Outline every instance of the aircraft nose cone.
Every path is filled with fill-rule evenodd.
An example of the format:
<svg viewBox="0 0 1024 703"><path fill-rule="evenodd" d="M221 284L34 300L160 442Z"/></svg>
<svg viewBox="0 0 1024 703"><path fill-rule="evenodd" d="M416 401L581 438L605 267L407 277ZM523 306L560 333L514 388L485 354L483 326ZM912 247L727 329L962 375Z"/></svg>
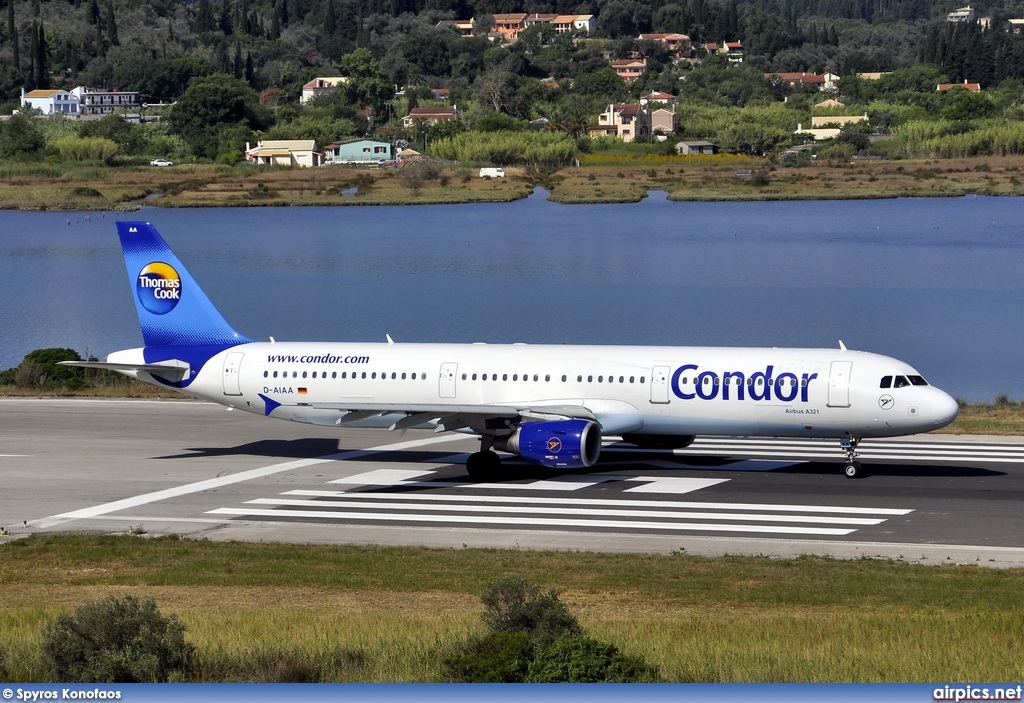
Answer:
<svg viewBox="0 0 1024 703"><path fill-rule="evenodd" d="M959 411L959 406L956 400L944 392L940 390L932 402L932 420L936 427L943 427L951 423L957 418Z"/></svg>

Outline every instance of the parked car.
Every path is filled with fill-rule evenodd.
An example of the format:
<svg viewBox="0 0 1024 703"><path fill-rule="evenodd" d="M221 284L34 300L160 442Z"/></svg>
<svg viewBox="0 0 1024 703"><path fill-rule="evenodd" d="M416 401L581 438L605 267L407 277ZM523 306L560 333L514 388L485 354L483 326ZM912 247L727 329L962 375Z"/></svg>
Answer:
<svg viewBox="0 0 1024 703"><path fill-rule="evenodd" d="M485 167L480 169L479 176L482 178L504 178L506 174L502 168Z"/></svg>
<svg viewBox="0 0 1024 703"><path fill-rule="evenodd" d="M165 167L166 166L172 166L173 162L162 158L158 158L153 160L150 162L151 166Z"/></svg>

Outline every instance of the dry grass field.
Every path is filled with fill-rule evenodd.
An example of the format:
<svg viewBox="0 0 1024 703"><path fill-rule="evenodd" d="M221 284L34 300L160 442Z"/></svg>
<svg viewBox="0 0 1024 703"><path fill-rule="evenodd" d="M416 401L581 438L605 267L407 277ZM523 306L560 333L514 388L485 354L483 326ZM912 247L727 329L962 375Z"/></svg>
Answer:
<svg viewBox="0 0 1024 703"><path fill-rule="evenodd" d="M0 613L0 680L36 681L46 677L38 651L41 628L59 613L112 594L154 599L163 612L177 614L187 627L186 637L198 647L197 668L190 680L279 681L311 676L332 681L435 681L440 677L440 656L469 632L481 631L479 594L492 578L513 575L557 591L590 634L657 665L665 680L678 682L1013 681L1024 679L1024 608L1019 597L1024 571L974 567L920 566L881 560L840 561L809 557L786 560L731 557L712 559L684 555L648 555L227 543L118 536L54 536L0 544L0 581L5 595Z"/></svg>

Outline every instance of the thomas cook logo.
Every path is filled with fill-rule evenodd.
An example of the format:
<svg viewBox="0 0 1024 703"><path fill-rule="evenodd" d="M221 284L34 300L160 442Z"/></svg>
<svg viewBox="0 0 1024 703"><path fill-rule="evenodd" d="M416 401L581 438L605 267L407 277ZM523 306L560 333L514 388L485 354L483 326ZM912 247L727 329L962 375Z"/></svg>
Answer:
<svg viewBox="0 0 1024 703"><path fill-rule="evenodd" d="M165 314L174 309L180 300L182 289L181 279L176 270L168 264L163 262L154 262L145 266L139 273L136 286L138 299L144 308L150 312L159 315Z"/></svg>

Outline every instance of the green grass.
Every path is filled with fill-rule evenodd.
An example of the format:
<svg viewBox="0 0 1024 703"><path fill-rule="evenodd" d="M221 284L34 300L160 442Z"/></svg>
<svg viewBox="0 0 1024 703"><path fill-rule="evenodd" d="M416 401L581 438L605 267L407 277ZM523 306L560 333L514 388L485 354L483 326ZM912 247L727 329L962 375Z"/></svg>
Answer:
<svg viewBox="0 0 1024 703"><path fill-rule="evenodd" d="M521 576L545 588L554 587L592 635L654 662L669 681L856 681L1017 680L1024 678L1024 600L1024 571L951 566L919 566L880 560L841 561L811 557L784 560L627 554L264 544L70 535L28 538L0 546L0 644L6 651L6 669L0 664L0 677L13 682L45 678L37 653L39 633L47 620L84 602L126 593L155 598L162 611L179 614L198 649L197 680L437 681L441 653L479 626L479 594L491 579L504 575Z"/></svg>

